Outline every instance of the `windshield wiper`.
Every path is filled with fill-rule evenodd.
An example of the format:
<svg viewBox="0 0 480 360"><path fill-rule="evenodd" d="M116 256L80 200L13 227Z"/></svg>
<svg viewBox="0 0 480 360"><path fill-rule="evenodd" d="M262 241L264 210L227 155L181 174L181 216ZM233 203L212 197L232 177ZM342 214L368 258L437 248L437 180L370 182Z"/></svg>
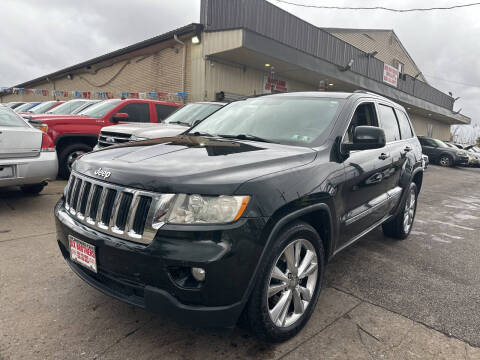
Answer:
<svg viewBox="0 0 480 360"><path fill-rule="evenodd" d="M229 134L225 135L219 134L218 137L225 138L235 139L244 140L249 140L261 142L270 143L274 143L273 141L263 138L254 135L248 134L228 135Z"/></svg>
<svg viewBox="0 0 480 360"><path fill-rule="evenodd" d="M199 136L204 136L213 137L214 135L204 132L201 132L197 131L192 133L190 132L189 132L184 135Z"/></svg>
<svg viewBox="0 0 480 360"><path fill-rule="evenodd" d="M165 124L175 124L184 125L190 127L191 127L191 124L186 122L178 121L171 121L173 122L169 122Z"/></svg>

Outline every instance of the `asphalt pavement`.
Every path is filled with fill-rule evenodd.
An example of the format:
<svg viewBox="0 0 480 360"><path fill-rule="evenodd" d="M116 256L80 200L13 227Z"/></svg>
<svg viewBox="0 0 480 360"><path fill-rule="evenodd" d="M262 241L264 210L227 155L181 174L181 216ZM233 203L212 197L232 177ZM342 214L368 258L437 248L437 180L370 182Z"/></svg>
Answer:
<svg viewBox="0 0 480 360"><path fill-rule="evenodd" d="M480 169L446 169L432 166L426 171L414 228L410 237L402 242L388 239L377 229L337 256L326 268L326 284L313 316L305 329L294 339L279 345L266 345L241 329L222 333L183 327L163 317L151 314L106 296L84 283L66 265L57 247L53 217L53 206L61 195L65 181L52 182L40 196L25 196L16 188L0 190L0 359L239 359L250 358L273 359L281 358L296 359L480 359Z"/></svg>

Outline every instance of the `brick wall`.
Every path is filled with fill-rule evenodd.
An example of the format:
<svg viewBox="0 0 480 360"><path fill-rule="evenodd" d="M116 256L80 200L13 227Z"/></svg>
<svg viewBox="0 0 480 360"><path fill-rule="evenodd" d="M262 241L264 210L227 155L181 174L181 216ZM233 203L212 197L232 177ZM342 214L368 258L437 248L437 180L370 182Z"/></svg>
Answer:
<svg viewBox="0 0 480 360"><path fill-rule="evenodd" d="M70 81L66 75L54 80L50 83L46 81L29 85L28 88L49 90L48 96L36 95L6 95L1 97L1 102L18 101L43 101L52 100L51 89L73 91L90 91L93 99L96 92L103 91L113 92L115 97L120 97L121 91L139 92L160 91L177 93L182 90L182 77L183 49L181 44L171 41L169 42L155 45L138 52L129 54L97 64L93 65L91 70L86 69L73 73L73 77ZM73 98L71 92L68 98L59 97L60 100L67 100ZM185 43L191 43L186 38ZM187 57L187 66L190 59Z"/></svg>

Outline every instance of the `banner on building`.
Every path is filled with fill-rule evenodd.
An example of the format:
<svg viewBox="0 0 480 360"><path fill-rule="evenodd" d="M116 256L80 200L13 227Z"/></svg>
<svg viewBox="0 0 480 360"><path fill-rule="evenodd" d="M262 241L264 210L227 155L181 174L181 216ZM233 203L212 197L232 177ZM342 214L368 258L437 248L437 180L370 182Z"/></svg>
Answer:
<svg viewBox="0 0 480 360"><path fill-rule="evenodd" d="M286 92L288 91L288 84L286 80L276 79L269 76L264 76L263 92L265 93Z"/></svg>
<svg viewBox="0 0 480 360"><path fill-rule="evenodd" d="M399 70L394 67L387 64L384 64L383 82L384 82L391 85L395 87L397 87L399 74Z"/></svg>
<svg viewBox="0 0 480 360"><path fill-rule="evenodd" d="M101 99L99 100L111 99L115 97L142 99L152 99L171 102L179 102L187 100L188 96L188 93L183 91L177 92L164 92L154 91L138 92L122 91L116 94L114 92L106 91L100 91L94 92L78 90L71 91L63 90L31 89L7 87L0 87L0 95L29 95L48 96L50 95L57 98L62 97L66 98L71 97L79 99Z"/></svg>

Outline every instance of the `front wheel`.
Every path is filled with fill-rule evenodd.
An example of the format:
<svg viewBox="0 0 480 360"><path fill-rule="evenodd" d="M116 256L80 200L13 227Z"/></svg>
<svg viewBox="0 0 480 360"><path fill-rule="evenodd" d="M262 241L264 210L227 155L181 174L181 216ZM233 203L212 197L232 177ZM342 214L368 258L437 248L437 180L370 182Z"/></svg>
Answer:
<svg viewBox="0 0 480 360"><path fill-rule="evenodd" d="M67 146L60 151L59 158L59 176L65 179L68 179L72 169L73 164L79 157L88 152L92 151L92 147L86 144L78 143L76 144L72 144Z"/></svg>
<svg viewBox="0 0 480 360"><path fill-rule="evenodd" d="M443 167L449 167L453 166L453 159L448 155L441 155L439 159L439 164Z"/></svg>
<svg viewBox="0 0 480 360"><path fill-rule="evenodd" d="M258 278L256 284L246 308L246 317L251 329L255 334L269 342L279 342L288 340L297 334L307 323L315 307L321 289L324 269L324 253L321 239L313 227L303 222L295 222L282 230L281 234L258 271Z"/></svg>
<svg viewBox="0 0 480 360"><path fill-rule="evenodd" d="M417 186L413 181L407 191L406 197L403 201L401 206L401 211L391 220L383 224L382 227L385 235L394 238L402 240L408 237L412 228L414 220L416 214L417 200Z"/></svg>

